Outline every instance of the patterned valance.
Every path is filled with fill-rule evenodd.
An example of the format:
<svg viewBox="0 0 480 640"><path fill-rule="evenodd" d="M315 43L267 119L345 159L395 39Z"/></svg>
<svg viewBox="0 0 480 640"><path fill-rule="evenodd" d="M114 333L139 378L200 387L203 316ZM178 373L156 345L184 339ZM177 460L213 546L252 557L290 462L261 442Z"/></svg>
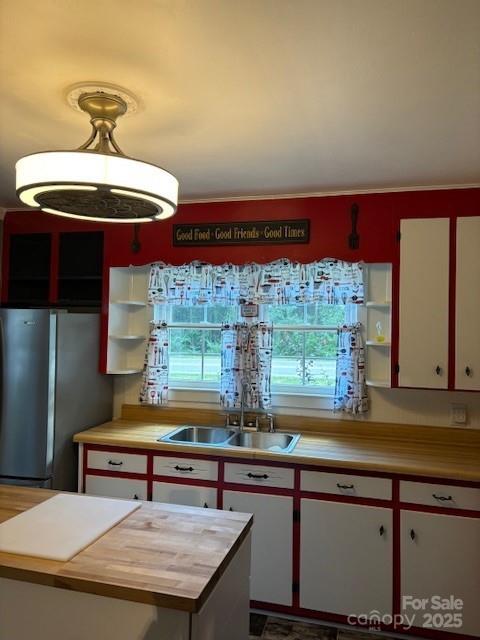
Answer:
<svg viewBox="0 0 480 640"><path fill-rule="evenodd" d="M348 262L330 258L326 258L322 260L304 264L284 259L265 264L249 263L242 265L227 264L215 265L198 261L178 266L161 263L152 263L149 283L148 300L150 304L167 304L193 306L200 304L233 305L248 303L265 304L294 304L318 302L325 304L345 304L350 303L361 304L364 300L363 264Z"/></svg>

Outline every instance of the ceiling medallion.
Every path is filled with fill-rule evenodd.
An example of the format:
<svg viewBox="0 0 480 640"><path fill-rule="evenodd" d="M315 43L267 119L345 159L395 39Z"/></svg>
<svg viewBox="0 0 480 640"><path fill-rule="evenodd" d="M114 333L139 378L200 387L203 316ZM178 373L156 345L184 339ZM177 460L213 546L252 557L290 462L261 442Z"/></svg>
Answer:
<svg viewBox="0 0 480 640"><path fill-rule="evenodd" d="M92 127L91 136L75 151L49 151L31 154L20 159L16 165L16 188L18 197L25 204L56 215L91 221L131 223L147 222L169 218L176 213L178 198L178 181L173 175L158 166L127 157L120 149L113 135L117 119L131 109L131 104L125 99L126 95L97 90L82 93L77 97L78 108L89 114Z"/></svg>

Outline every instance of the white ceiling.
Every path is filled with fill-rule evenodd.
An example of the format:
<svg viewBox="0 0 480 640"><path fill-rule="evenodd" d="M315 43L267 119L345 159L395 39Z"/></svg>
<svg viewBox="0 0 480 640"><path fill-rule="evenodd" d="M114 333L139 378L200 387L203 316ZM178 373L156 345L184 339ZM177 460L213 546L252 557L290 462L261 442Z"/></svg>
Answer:
<svg viewBox="0 0 480 640"><path fill-rule="evenodd" d="M0 0L0 206L15 206L14 164L22 154L49 149L78 147L89 135L88 116L76 112L66 104L65 87L83 81L106 81L127 87L139 97L143 107L139 114L119 120L117 139L126 154L162 165L179 177L181 199L406 187L418 185L472 184L480 182L480 0Z"/></svg>

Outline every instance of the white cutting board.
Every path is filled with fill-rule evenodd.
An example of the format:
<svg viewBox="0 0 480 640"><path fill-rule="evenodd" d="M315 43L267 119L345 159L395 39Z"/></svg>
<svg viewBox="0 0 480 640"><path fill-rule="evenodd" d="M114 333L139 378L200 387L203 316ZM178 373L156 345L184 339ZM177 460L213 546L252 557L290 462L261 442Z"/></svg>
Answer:
<svg viewBox="0 0 480 640"><path fill-rule="evenodd" d="M0 524L0 552L4 552L37 557L60 561L67 561L91 544L142 505L138 502L73 494L58 494L49 499Z"/></svg>

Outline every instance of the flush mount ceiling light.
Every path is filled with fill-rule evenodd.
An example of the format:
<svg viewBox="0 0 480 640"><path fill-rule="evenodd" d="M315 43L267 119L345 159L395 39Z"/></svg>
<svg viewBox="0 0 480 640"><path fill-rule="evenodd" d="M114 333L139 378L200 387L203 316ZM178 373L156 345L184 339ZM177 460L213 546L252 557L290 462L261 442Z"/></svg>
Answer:
<svg viewBox="0 0 480 640"><path fill-rule="evenodd" d="M92 130L89 139L75 151L50 151L31 154L20 159L16 165L16 189L18 197L26 205L39 208L44 212L83 220L124 223L135 223L166 219L176 213L178 198L178 181L173 175L158 166L124 156L113 135L117 118L125 114L130 106L125 98L110 91L97 90L80 93L77 100L78 108L90 115Z"/></svg>

